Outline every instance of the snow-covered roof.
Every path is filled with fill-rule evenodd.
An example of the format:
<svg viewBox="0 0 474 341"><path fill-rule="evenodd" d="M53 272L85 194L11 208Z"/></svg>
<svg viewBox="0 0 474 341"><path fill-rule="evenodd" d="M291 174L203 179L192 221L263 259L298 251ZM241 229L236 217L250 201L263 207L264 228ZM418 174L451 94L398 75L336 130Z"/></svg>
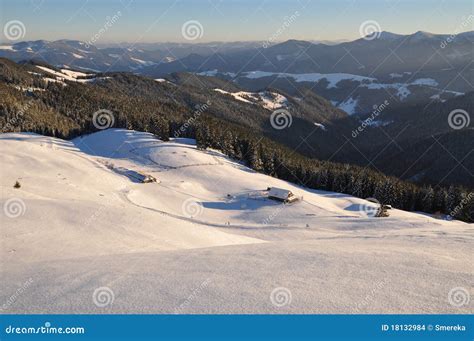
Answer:
<svg viewBox="0 0 474 341"><path fill-rule="evenodd" d="M275 187L271 187L268 194L269 197L273 197L284 200L288 199L291 195L292 197L292 192L289 190L279 188Z"/></svg>

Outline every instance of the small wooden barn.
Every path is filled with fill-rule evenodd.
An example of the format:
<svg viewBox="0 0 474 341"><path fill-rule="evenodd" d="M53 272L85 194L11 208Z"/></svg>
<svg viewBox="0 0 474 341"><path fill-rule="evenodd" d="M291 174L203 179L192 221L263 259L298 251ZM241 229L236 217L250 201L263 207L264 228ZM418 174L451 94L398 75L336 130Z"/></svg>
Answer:
<svg viewBox="0 0 474 341"><path fill-rule="evenodd" d="M280 202L290 203L298 200L299 198L293 194L290 190L275 187L271 187L268 191L268 198L273 200L282 201Z"/></svg>

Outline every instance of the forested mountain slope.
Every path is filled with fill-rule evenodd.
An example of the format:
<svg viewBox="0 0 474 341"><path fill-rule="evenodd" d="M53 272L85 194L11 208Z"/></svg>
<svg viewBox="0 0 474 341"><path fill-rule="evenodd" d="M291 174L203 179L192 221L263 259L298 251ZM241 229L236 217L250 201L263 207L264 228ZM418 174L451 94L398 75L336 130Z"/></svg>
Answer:
<svg viewBox="0 0 474 341"><path fill-rule="evenodd" d="M171 136L195 137L200 148L213 147L261 172L310 187L352 194L363 198L376 196L377 200L408 210L450 213L468 196L468 192L460 188L430 187L419 187L382 174L371 169L339 163L328 162L304 156L336 159L330 155L342 150L349 154L347 147L353 146L341 132L351 129L349 124L341 125L340 121L348 119L345 114L320 97L311 95L304 99L297 99L272 89L265 89L257 93L249 93L217 79L202 78L191 74L177 74L167 80L155 80L124 73L99 74L85 73L28 63L21 65L3 59L0 63L0 90L2 94L0 105L0 121L2 131L30 131L63 138L71 138L109 127L118 127L154 133L165 141ZM271 118L275 108L284 109L290 120L283 129L275 128L275 121ZM456 217L467 220L472 219L472 207L465 204L460 212L456 212Z"/></svg>

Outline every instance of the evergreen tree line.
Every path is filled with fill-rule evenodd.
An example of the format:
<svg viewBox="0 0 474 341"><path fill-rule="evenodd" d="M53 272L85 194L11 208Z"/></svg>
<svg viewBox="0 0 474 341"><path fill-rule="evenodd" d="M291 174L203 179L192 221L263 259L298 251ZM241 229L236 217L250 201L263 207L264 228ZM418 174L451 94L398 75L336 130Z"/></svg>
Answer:
<svg viewBox="0 0 474 341"><path fill-rule="evenodd" d="M177 108L160 105L151 110L140 101L135 102L129 100L124 102L109 102L107 107L112 109L115 119L114 127L149 132L166 141L175 136L178 130L180 137L195 138L199 149L213 148L220 150L229 157L240 161L256 171L310 188L349 194L361 198L375 198L381 203L409 211L420 211L430 213L442 213L467 222L474 222L474 195L461 187L450 186L449 188L417 185L388 176L370 169L352 165L317 160L303 156L268 138L237 125L205 114L191 124L182 108ZM50 99L56 110L52 110L41 102L31 99L23 115L18 114L25 106L25 100L4 101L0 108L2 118L0 123L3 132L16 131L26 131L35 132L43 135L69 139L81 135L98 131L92 122L90 113L101 106L85 101L79 104L74 101L67 101L68 95L60 99ZM67 112L75 112L69 118ZM181 129L186 124L186 130Z"/></svg>
<svg viewBox="0 0 474 341"><path fill-rule="evenodd" d="M396 208L411 211L418 211L443 214L447 215L447 219L453 218L469 222L474 222L474 194L466 189L461 187L450 186L449 188L417 185L388 176L370 169L352 165L336 163L307 158L268 139L255 136L239 127L228 123L224 123L210 117L204 117L198 124L189 130L189 137L197 138L197 148L204 149L209 148L218 149L231 158L241 161L251 168L259 172L304 186L308 188L349 194L361 198L375 198L382 204L389 204Z"/></svg>
<svg viewBox="0 0 474 341"><path fill-rule="evenodd" d="M353 165L330 162L306 157L264 136L261 130L232 122L226 117L221 117L214 113L204 113L194 120L189 119L193 116L188 107L194 108L195 99L188 99L190 105L186 106L171 96L162 96L157 100L152 94L131 96L120 83L113 83L119 90L113 91L109 88L70 83L66 86L56 83L46 83L35 79L25 72L17 70L14 64L0 72L3 78L0 84L0 128L2 132L19 131L28 131L56 137L69 139L99 130L93 125L92 115L95 111L106 108L114 114L114 127L150 132L165 141L176 135L195 138L200 149L213 148L218 149L230 157L240 161L259 172L311 188L350 194L362 198L374 198L384 204L390 204L397 208L412 211L451 214L454 218L472 222L474 195L464 188L452 186L448 188L416 185L369 169ZM46 90L31 93L19 90L13 86L37 86ZM148 87L137 87L140 92ZM197 103L206 103L204 98ZM126 77L124 81L135 78Z"/></svg>

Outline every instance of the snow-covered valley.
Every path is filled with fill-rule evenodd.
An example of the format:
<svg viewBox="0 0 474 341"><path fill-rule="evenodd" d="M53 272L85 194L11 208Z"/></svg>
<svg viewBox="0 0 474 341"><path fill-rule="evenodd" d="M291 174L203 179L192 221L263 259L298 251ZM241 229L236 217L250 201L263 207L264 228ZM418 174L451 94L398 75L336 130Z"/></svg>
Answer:
<svg viewBox="0 0 474 341"><path fill-rule="evenodd" d="M4 313L473 313L473 304L455 307L447 300L451 289L461 287L471 289L474 278L474 236L472 224L439 219L426 215L392 209L388 218L371 218L375 204L348 195L307 189L253 171L213 150L196 150L193 139L175 139L169 142L159 141L151 134L119 129L110 129L69 141L27 133L1 134L0 139L2 204L0 249L2 285L0 291L0 307ZM268 187L286 188L302 199L298 203L284 204L267 198ZM112 300L103 307L92 299L97 288L107 288ZM148 174L157 179L156 183L139 183L132 174ZM13 187L16 180L22 185L19 189Z"/></svg>

